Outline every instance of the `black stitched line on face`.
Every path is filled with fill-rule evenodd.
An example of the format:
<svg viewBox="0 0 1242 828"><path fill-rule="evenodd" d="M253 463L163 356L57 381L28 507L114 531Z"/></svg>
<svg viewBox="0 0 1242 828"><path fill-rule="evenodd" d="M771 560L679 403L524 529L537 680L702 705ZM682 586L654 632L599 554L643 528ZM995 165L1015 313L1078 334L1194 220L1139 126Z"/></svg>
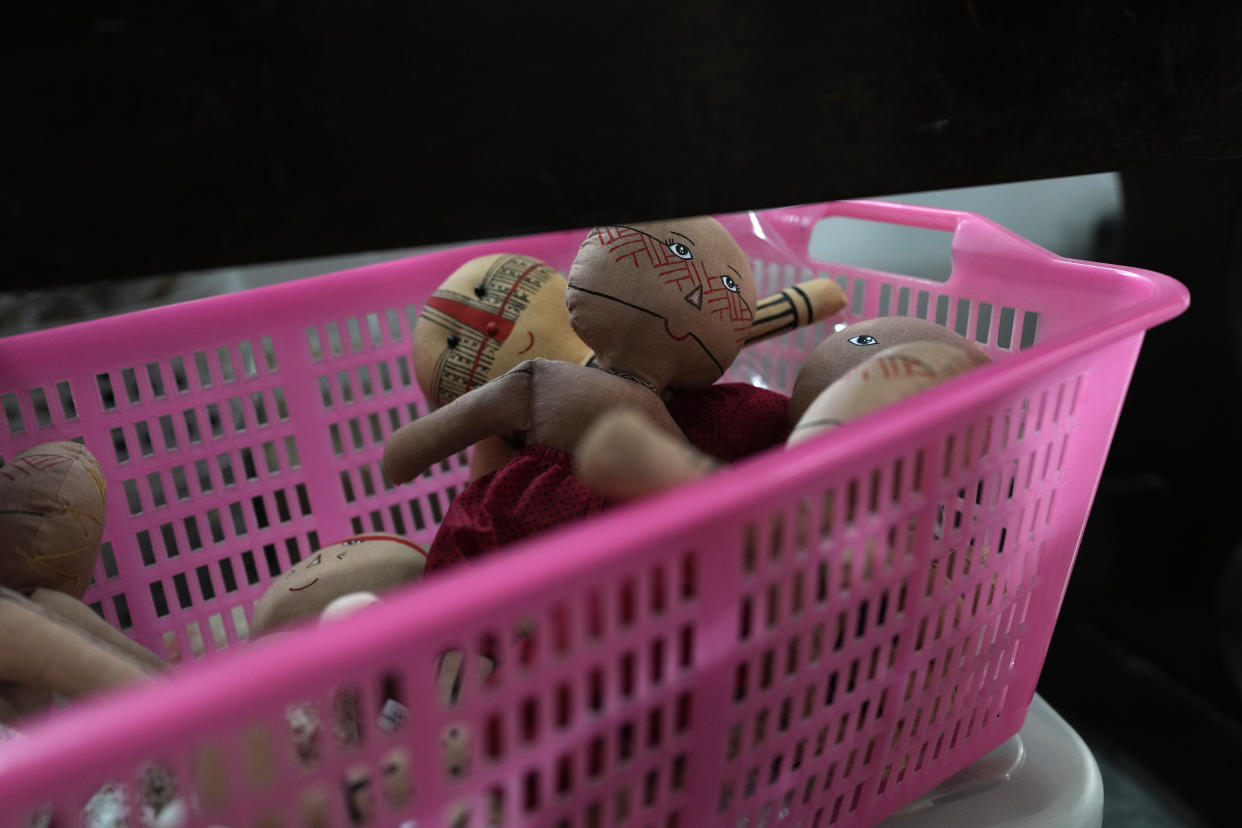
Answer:
<svg viewBox="0 0 1242 828"><path fill-rule="evenodd" d="M602 292L595 291L583 288L573 285L569 285L569 289L576 290L610 300L663 320L666 318L655 312Z"/></svg>
<svg viewBox="0 0 1242 828"><path fill-rule="evenodd" d="M632 308L667 322L667 318L657 313L604 293L583 288L569 284L569 289L576 290L607 299ZM719 361L693 332L688 332L690 336L723 374L725 369Z"/></svg>

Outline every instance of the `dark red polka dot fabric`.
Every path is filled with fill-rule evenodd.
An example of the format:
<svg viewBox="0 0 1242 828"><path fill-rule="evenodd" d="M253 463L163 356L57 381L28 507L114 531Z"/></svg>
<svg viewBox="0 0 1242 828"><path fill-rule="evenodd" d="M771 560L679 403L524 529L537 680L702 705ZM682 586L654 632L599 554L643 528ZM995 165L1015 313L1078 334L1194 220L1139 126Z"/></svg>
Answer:
<svg viewBox="0 0 1242 828"><path fill-rule="evenodd" d="M521 454L501 468L472 482L451 504L429 552L427 571L434 571L512 543L537 533L603 512L613 504L573 477L571 458L563 452L543 446L528 446ZM743 383L721 383L702 390L678 395L668 404L669 412L690 441L702 451L726 462L732 462L784 443L789 433L787 396Z"/></svg>

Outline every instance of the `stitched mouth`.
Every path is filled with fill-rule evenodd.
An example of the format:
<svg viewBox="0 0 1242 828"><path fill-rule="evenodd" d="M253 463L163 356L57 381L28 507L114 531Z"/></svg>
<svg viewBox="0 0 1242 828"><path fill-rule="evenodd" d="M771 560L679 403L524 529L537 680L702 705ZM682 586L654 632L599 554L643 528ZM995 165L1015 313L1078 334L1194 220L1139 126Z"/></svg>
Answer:
<svg viewBox="0 0 1242 828"><path fill-rule="evenodd" d="M721 363L700 339L690 331L679 337L673 334L668 325L668 319L662 315L643 307L639 306L605 293L584 288L571 284L567 288L602 298L628 307L662 320L666 333L676 341L681 341L690 336L709 359L715 364L719 371L723 374L725 369Z"/></svg>
<svg viewBox="0 0 1242 828"><path fill-rule="evenodd" d="M300 591L304 590L317 583L318 579L319 578L315 578L309 583L301 587L290 587L288 591Z"/></svg>

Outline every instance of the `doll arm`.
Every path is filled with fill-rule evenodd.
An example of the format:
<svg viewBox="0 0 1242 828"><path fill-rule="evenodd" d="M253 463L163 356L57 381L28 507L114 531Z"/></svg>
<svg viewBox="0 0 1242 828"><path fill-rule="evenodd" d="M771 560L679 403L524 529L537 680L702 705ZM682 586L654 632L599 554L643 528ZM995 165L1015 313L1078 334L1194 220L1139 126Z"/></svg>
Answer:
<svg viewBox="0 0 1242 828"><path fill-rule="evenodd" d="M65 593L50 589L38 588L30 596L32 601L65 621L78 630L101 641L135 659L144 666L152 670L163 670L168 666L152 652L121 633L82 602Z"/></svg>
<svg viewBox="0 0 1242 828"><path fill-rule="evenodd" d="M78 629L14 591L0 587L0 630L4 631L5 645L0 648L0 680L50 689L71 698L139 681L149 676L149 670L135 659Z"/></svg>
<svg viewBox="0 0 1242 828"><path fill-rule="evenodd" d="M490 436L529 429L530 385L534 362L526 361L504 375L458 397L446 405L398 429L386 443L383 456L384 469L392 483L404 483L417 477L437 462L453 455Z"/></svg>
<svg viewBox="0 0 1242 828"><path fill-rule="evenodd" d="M657 493L708 475L720 467L720 463L697 449L685 439L680 439L655 425L649 417L631 408L619 408L601 415L586 432L575 450L575 469L581 480L607 497L626 500Z"/></svg>

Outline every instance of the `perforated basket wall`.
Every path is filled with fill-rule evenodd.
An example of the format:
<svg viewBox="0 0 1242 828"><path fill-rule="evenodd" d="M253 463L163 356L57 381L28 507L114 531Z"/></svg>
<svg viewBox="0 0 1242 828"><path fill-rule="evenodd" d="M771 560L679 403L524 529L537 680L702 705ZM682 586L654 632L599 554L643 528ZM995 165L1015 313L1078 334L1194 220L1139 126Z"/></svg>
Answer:
<svg viewBox="0 0 1242 828"><path fill-rule="evenodd" d="M817 274L837 278L852 302L838 318L748 349L728 377L788 390L800 359L836 323L889 314L928 317L980 342L995 363L792 451L774 451L674 493L625 508L402 590L376 611L265 643L245 643L251 606L274 577L321 544L364 531L400 532L425 545L468 472L464 454L401 488L387 483L378 463L385 438L427 407L410 375L409 332L423 300L461 262L490 251L523 252L566 270L583 232L556 233L467 248L0 341L1 455L52 439L82 439L100 459L111 487L104 548L87 600L109 621L180 666L166 680L65 710L26 728L26 739L0 747L0 821L17 825L46 807L66 826L105 782L124 793L137 826L143 780L158 767L196 825L402 824L586 826L865 825L891 813L1018 731L1030 701L1144 330L1184 310L1186 291L1160 274L1061 259L974 215L898 205L850 202L721 217L753 260L761 296ZM953 232L953 275L945 284L809 260L810 228L829 213ZM476 654L495 651L499 668L490 672Z"/></svg>

